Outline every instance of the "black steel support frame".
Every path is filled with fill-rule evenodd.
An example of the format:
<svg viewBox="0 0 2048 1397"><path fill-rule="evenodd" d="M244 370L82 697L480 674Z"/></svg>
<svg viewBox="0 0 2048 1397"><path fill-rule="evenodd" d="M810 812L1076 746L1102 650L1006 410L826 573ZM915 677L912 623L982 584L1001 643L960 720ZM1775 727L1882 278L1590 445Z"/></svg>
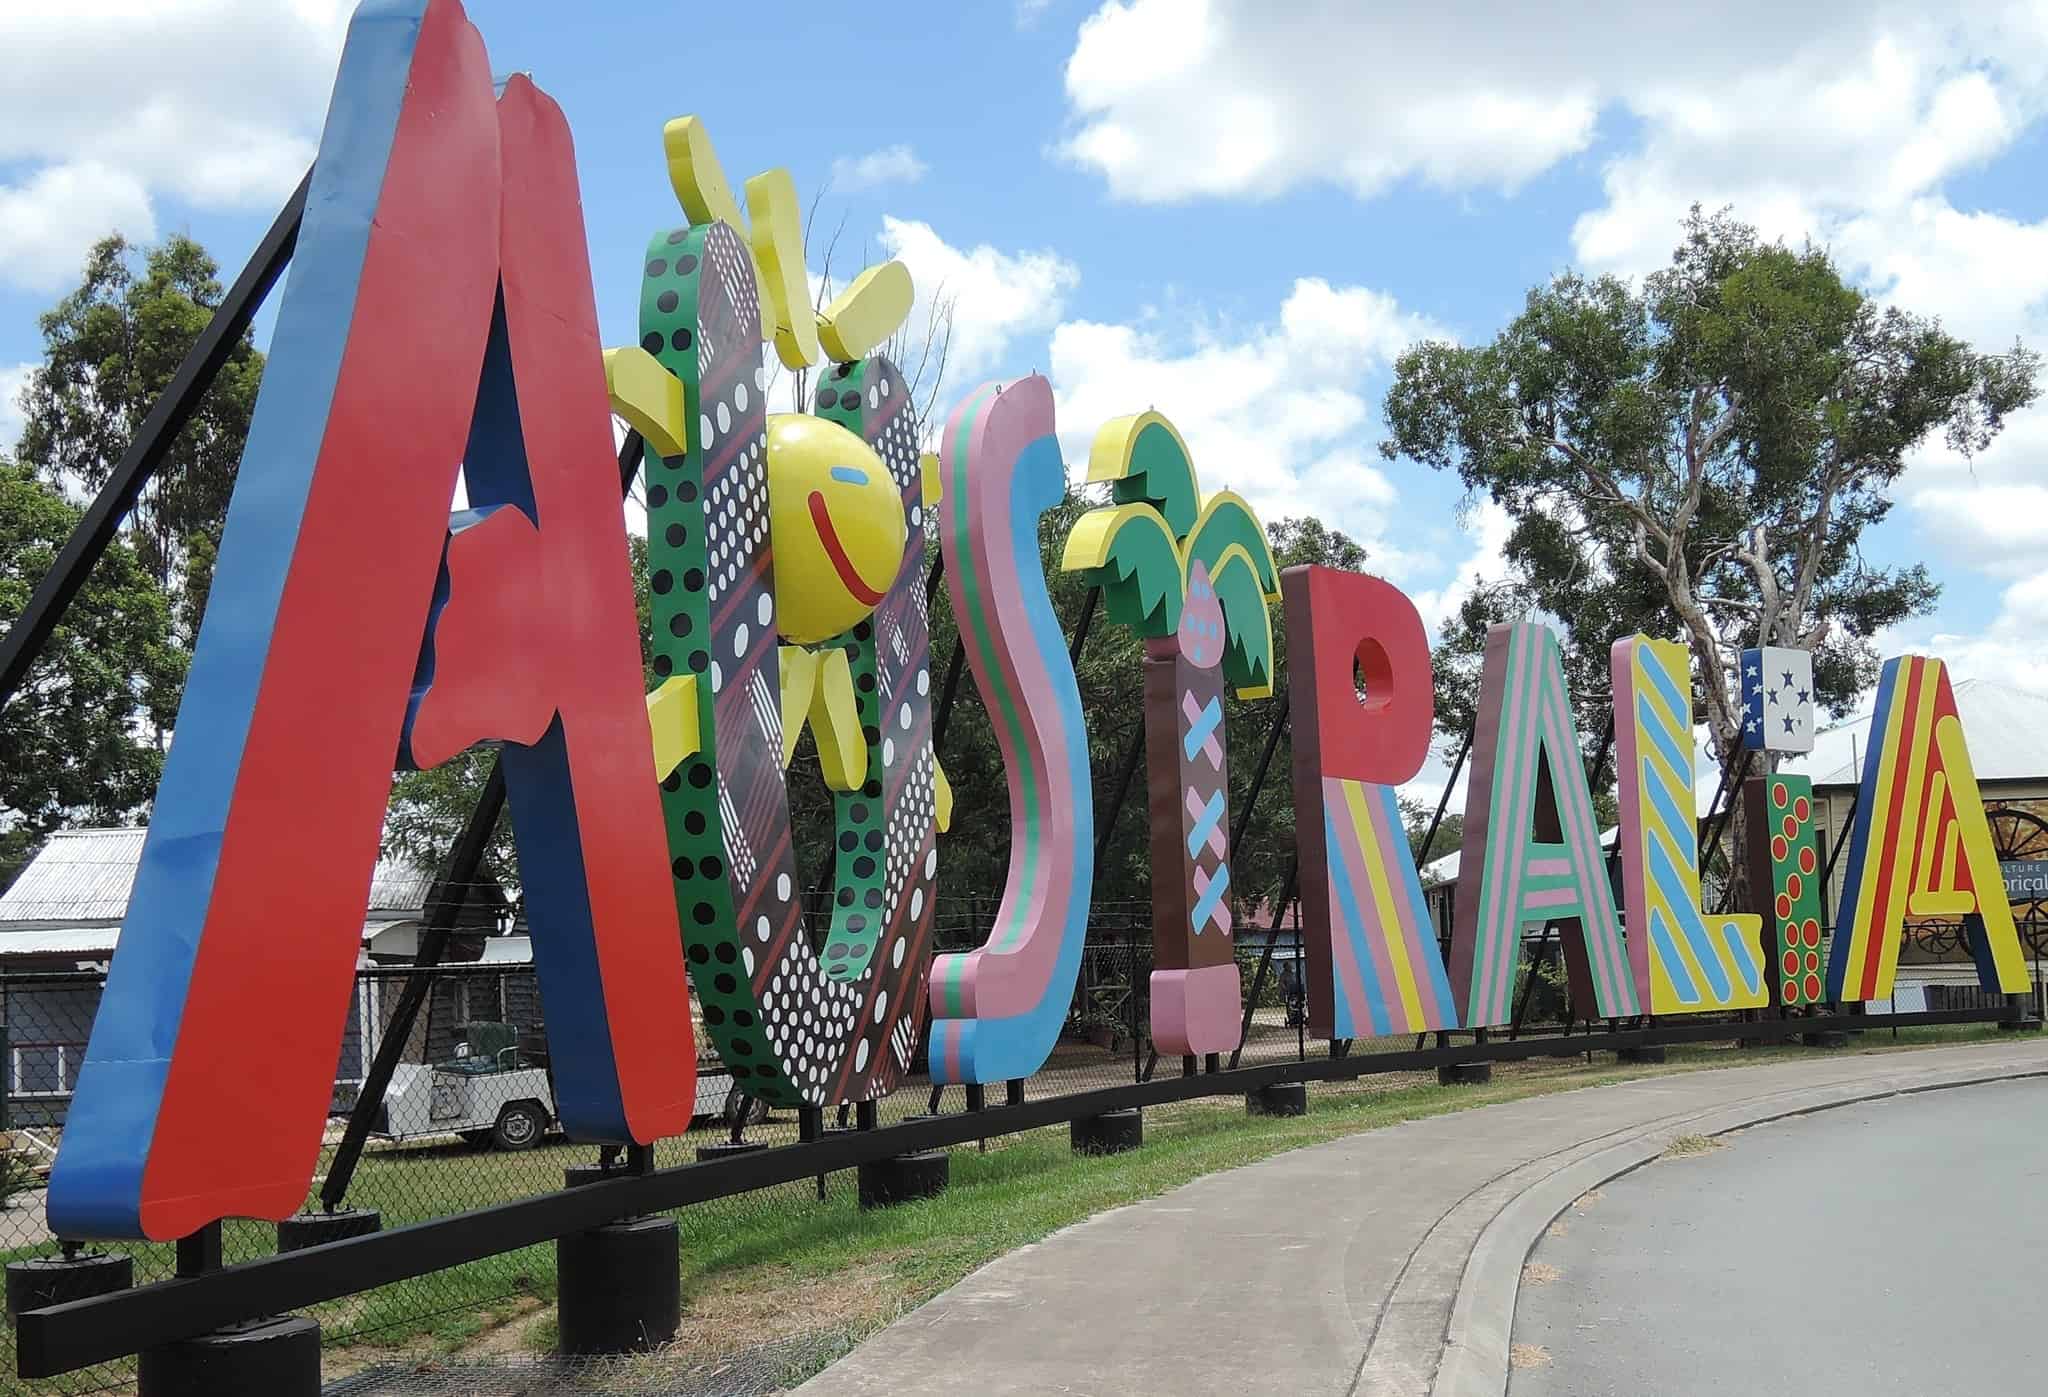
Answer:
<svg viewBox="0 0 2048 1397"><path fill-rule="evenodd" d="M0 708L9 701L145 486L175 442L177 436L268 295L294 252L311 176L309 171L279 214L185 358L33 594L20 617L0 639Z"/></svg>
<svg viewBox="0 0 2048 1397"><path fill-rule="evenodd" d="M23 1313L17 1319L18 1373L25 1378L46 1377L194 1336L237 1322L292 1311L382 1285L530 1246L623 1218L673 1210L920 1150L949 1148L1115 1111L1205 1098L1238 1096L1284 1082L1341 1082L1384 1073L1427 1071L1447 1065L1580 1055L1590 1051L1723 1040L1791 1037L1820 1031L2005 1021L2020 1016L2010 1006L1888 1015L1816 1017L1755 1022L1665 1022L1650 1028L1485 1041L1369 1055L1326 1058L1179 1076L830 1136L734 1158L653 1170L250 1261L209 1272Z"/></svg>

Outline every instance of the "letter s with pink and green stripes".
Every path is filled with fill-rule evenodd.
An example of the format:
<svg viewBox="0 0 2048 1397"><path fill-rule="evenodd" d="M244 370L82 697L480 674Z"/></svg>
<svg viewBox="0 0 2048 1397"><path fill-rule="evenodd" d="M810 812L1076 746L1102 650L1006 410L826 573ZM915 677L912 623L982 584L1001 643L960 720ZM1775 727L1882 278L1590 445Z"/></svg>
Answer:
<svg viewBox="0 0 2048 1397"><path fill-rule="evenodd" d="M984 384L951 413L941 445L941 534L947 586L965 653L1003 753L1009 790L1011 845L1007 878L993 929L980 949L936 958L930 980L930 1070L933 1083L983 1083L1027 1076L1042 1067L1064 1022L1081 958L1092 891L1094 830L1088 749L1078 685L1046 584L1038 537L1040 516L1065 495L1065 467L1057 442L1052 392L1046 378L1035 375L1007 385Z"/></svg>

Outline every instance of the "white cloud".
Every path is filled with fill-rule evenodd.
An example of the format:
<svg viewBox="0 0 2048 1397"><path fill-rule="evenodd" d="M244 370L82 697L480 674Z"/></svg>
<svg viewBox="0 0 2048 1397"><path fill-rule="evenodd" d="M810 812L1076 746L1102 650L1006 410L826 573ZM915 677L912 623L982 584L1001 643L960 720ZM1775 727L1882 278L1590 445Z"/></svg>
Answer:
<svg viewBox="0 0 2048 1397"><path fill-rule="evenodd" d="M854 157L841 157L834 160L831 169L831 182L834 189L842 193L863 191L886 185L916 183L929 169L909 145L899 143Z"/></svg>
<svg viewBox="0 0 2048 1397"><path fill-rule="evenodd" d="M0 87L0 165L19 167L10 186L0 187L0 279L45 291L75 276L89 243L116 227L133 237L155 236L154 199L169 193L197 207L260 208L277 203L290 191L311 160L351 5L344 0L204 0L171 6L150 0L109 0L88 6L0 5L0 53L6 53L8 81Z"/></svg>
<svg viewBox="0 0 2048 1397"><path fill-rule="evenodd" d="M18 402L18 397L27 384L30 375L38 365L33 362L24 362L10 366L0 366L0 456L13 457L16 445L24 425L24 417Z"/></svg>
<svg viewBox="0 0 2048 1397"><path fill-rule="evenodd" d="M1590 142L1599 88L1585 76L1584 54L1555 54L1561 17L1546 7L1509 8L1478 23L1459 23L1438 4L1361 5L1335 0L1275 5L1249 0L1110 0L1082 25L1064 77L1076 125L1062 149L1070 160L1101 172L1119 197L1152 202L1198 196L1270 196L1306 182L1326 180L1365 196L1412 175L1446 187L1482 185L1512 188Z"/></svg>
<svg viewBox="0 0 2048 1397"><path fill-rule="evenodd" d="M1462 532L1471 542L1471 550L1442 587L1412 593L1412 598L1432 634L1478 589L1505 580L1511 570L1504 551L1513 526L1511 517L1489 496L1479 498L1468 517L1461 521Z"/></svg>
<svg viewBox="0 0 2048 1397"><path fill-rule="evenodd" d="M1996 680L2048 696L2048 565L2010 584L2002 593L1999 613L1989 626L1979 631L1959 632L1945 628L1938 619L1897 628L1878 637L1879 652L1887 656L1910 652L1934 655L1946 661L1957 679L1982 678Z"/></svg>
<svg viewBox="0 0 2048 1397"><path fill-rule="evenodd" d="M91 161L42 167L19 185L0 184L0 278L30 290L50 292L76 280L91 243L116 230L137 241L153 240L157 228L144 184L128 173Z"/></svg>
<svg viewBox="0 0 2048 1397"><path fill-rule="evenodd" d="M1398 490L1370 456L1376 433L1365 381L1417 338L1443 333L1380 291L1298 279L1271 323L1249 327L1222 327L1197 317L1185 335L1174 340L1148 326L1070 320L1052 333L1051 365L1066 458L1084 462L1094 433L1106 420L1150 408L1169 416L1187 440L1204 490L1233 489L1245 495L1268 522L1290 515L1315 515L1367 545L1373 569L1397 579L1423 562L1413 537L1391 527Z"/></svg>
<svg viewBox="0 0 2048 1397"><path fill-rule="evenodd" d="M928 223L885 216L879 240L886 253L903 261L911 272L918 300L909 322L913 329L925 325L931 305L950 301L954 313L947 374L955 386L998 367L1015 338L1048 330L1058 322L1067 295L1079 284L1079 272L1073 263L1051 250L1006 253L984 243L965 250L950 246Z"/></svg>
<svg viewBox="0 0 2048 1397"><path fill-rule="evenodd" d="M1512 188L1590 146L1602 115L1623 111L1640 122L1650 170L1685 169L1697 185L1785 170L1788 190L1806 196L1821 188L1902 197L1997 151L2039 107L2015 93L2048 68L2048 22L2036 5L1982 0L1945 7L1939 18L1902 0L1728 1L1707 15L1693 7L1599 0L1563 7L1311 0L1279 7L1254 0L1108 0L1081 27L1064 76L1074 124L1064 153L1103 175L1118 196L1143 200L1269 195L1323 181L1368 197L1410 177L1446 188ZM1638 171L1625 159L1609 180L1622 191ZM1657 232L1668 250L1670 218L1660 216Z"/></svg>

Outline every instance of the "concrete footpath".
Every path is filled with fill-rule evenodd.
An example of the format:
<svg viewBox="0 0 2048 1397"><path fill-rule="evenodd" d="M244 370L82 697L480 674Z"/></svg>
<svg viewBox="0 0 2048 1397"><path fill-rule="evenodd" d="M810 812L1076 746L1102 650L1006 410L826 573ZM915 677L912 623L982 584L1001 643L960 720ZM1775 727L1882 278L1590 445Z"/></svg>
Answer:
<svg viewBox="0 0 2048 1397"><path fill-rule="evenodd" d="M1464 1397L1505 1392L1509 1340L1522 1263L1548 1223L1584 1192L1657 1157L1673 1137L1722 1131L1882 1096L2048 1073L2048 1041L2030 1036L1977 1045L1898 1052L1817 1052L1811 1060L1677 1074L1503 1103L1364 1133L1194 1181L1158 1199L1108 1212L998 1259L879 1334L797 1390L806 1397L910 1397L914 1394L1360 1394L1364 1397Z"/></svg>

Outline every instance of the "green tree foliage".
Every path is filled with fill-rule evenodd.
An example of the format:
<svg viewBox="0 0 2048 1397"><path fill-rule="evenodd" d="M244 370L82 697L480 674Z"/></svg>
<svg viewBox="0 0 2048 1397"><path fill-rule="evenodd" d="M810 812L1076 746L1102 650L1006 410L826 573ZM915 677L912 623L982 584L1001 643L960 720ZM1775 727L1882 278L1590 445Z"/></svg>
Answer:
<svg viewBox="0 0 2048 1397"><path fill-rule="evenodd" d="M17 454L53 484L93 491L103 484L223 299L217 264L198 242L176 234L154 248L138 249L116 234L93 246L79 286L39 319L46 352L21 396L26 419ZM205 602L216 550L265 360L246 332L229 356L129 517L126 534L138 561L173 602L179 640L189 649Z"/></svg>
<svg viewBox="0 0 2048 1397"><path fill-rule="evenodd" d="M155 580L126 543L110 545L0 716L0 882L50 830L76 823L120 824L142 816L153 796L163 757L151 736L172 723L185 666L184 654L172 641L169 606ZM81 514L30 467L0 460L0 633L18 619Z"/></svg>
<svg viewBox="0 0 2048 1397"><path fill-rule="evenodd" d="M1450 733L1470 727L1486 627L1498 620L1543 613L1563 626L1568 674L1589 745L1606 720L1609 643L1637 631L1687 640L1714 748L1725 763L1739 746L1740 706L1733 671L1740 647L1762 643L1812 648L1821 705L1843 710L1874 678L1876 631L1931 609L1939 589L1923 565L1877 566L1857 548L1864 531L1885 517L1909 453L1938 432L1963 453L1981 450L2036 393L2037 356L2016 345L2007 354L1980 354L1925 317L1878 305L1846 282L1824 249L1767 242L1725 212L1709 216L1694 208L1671 264L1641 285L1567 272L1530 291L1523 311L1487 344L1422 343L1400 357L1384 411L1391 431L1381 450L1456 472L1470 491L1490 494L1511 517L1508 584L1475 593L1447 625L1438 658L1440 726Z"/></svg>

